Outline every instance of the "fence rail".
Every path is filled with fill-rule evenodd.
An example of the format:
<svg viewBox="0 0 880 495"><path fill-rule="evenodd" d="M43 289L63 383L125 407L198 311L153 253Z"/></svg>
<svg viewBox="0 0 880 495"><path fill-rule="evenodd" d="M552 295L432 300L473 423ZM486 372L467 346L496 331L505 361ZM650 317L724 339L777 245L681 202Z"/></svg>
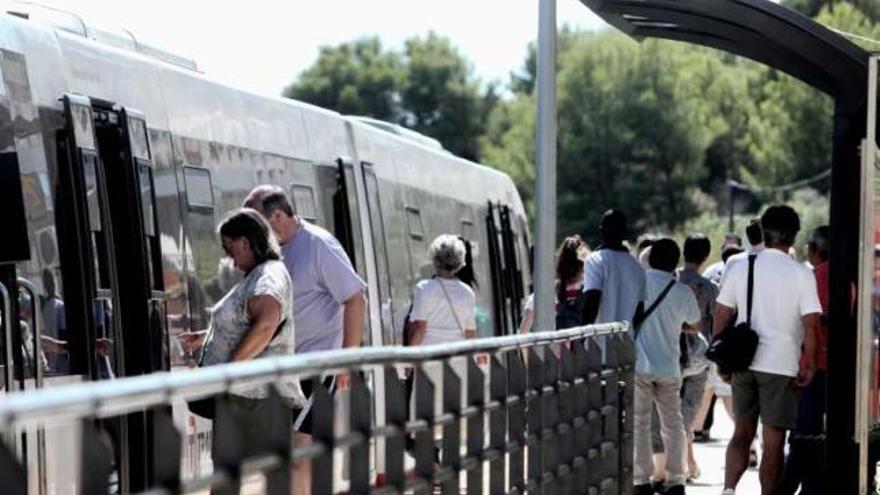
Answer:
<svg viewBox="0 0 880 495"><path fill-rule="evenodd" d="M368 348L271 358L184 371L66 386L6 396L0 403L0 426L7 441L27 430L61 422L75 422L80 431L82 460L76 485L81 493L107 493L115 478L112 445L105 430L106 420L145 412L151 423L146 477L152 493L187 493L211 488L213 493L236 493L242 478L251 472L263 473L266 493L289 493L292 463L300 459L312 459L313 493L325 494L341 488L333 476L337 452L346 453L348 493L432 493L436 485L444 493L628 493L631 489L632 440L633 348L627 323L612 323L551 332L471 340L447 345ZM285 376L310 377L352 370L346 429L336 427L337 400L322 386L315 386L312 407L312 445L294 448L291 441L291 412L274 391L255 412L262 428L258 435L244 428L231 410L229 393L240 387L269 384ZM170 403L213 397L216 410L213 443L214 470L209 476L181 479L182 435L171 418ZM8 444L0 450L0 480L9 493L27 493L28 475L20 452ZM413 366L415 379L411 399L398 371L402 365ZM488 374L477 364L476 355L488 355ZM428 372L431 366L442 368L440 375ZM407 469L407 457L414 459L414 467ZM441 407L434 408L438 391Z"/></svg>

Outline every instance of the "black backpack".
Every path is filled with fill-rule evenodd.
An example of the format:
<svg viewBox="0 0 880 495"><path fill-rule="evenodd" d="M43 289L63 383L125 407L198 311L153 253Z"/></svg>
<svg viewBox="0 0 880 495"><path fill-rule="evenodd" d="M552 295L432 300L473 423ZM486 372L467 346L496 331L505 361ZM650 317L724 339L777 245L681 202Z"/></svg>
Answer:
<svg viewBox="0 0 880 495"><path fill-rule="evenodd" d="M584 292L579 292L576 297L565 297L559 304L556 313L555 321L556 329L563 329L577 327L581 325L581 319L586 297Z"/></svg>

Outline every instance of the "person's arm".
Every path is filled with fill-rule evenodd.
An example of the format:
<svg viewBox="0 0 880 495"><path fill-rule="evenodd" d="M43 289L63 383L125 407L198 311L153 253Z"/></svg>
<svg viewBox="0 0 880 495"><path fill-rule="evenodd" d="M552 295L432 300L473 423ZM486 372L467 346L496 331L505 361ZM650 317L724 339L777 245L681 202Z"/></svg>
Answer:
<svg viewBox="0 0 880 495"><path fill-rule="evenodd" d="M588 290L585 294L584 307L582 315L582 325L588 325L594 323L597 318L601 300L602 292L599 290Z"/></svg>
<svg viewBox="0 0 880 495"><path fill-rule="evenodd" d="M362 343L365 311L366 307L366 297L362 291L359 291L344 302L343 319L343 348L354 347L360 347Z"/></svg>
<svg viewBox="0 0 880 495"><path fill-rule="evenodd" d="M820 313L811 313L801 317L804 330L803 355L805 359L802 360L799 372L796 381L796 385L800 387L805 387L811 382L815 375L815 365L818 346L817 335L820 323Z"/></svg>
<svg viewBox="0 0 880 495"><path fill-rule="evenodd" d="M281 322L281 304L274 297L267 295L259 295L249 298L247 306L247 314L251 325L249 330L232 354L231 361L234 362L250 360L260 354L268 345L272 339L278 326Z"/></svg>
<svg viewBox="0 0 880 495"><path fill-rule="evenodd" d="M411 330L411 345L415 346L420 345L423 341L426 334L427 326L427 321L423 320L410 320Z"/></svg>
<svg viewBox="0 0 880 495"><path fill-rule="evenodd" d="M533 324L534 314L533 310L526 310L519 328L519 333L524 334L529 333Z"/></svg>
<svg viewBox="0 0 880 495"><path fill-rule="evenodd" d="M736 314L734 309L723 304L717 302L715 312L713 318L713 335L720 335L729 325Z"/></svg>

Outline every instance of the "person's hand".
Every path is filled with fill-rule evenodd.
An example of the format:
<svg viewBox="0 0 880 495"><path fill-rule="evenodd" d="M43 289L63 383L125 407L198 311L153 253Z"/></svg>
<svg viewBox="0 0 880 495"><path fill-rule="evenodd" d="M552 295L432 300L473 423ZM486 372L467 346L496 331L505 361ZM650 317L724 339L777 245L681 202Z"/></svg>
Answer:
<svg viewBox="0 0 880 495"><path fill-rule="evenodd" d="M200 349L204 341L206 334L205 332L188 332L186 333L181 333L177 335L178 340L180 341L186 351L192 354Z"/></svg>
<svg viewBox="0 0 880 495"><path fill-rule="evenodd" d="M805 387L810 384L813 379L815 375L815 367L811 365L802 365L800 369L797 377L795 381L795 385L801 388Z"/></svg>
<svg viewBox="0 0 880 495"><path fill-rule="evenodd" d="M723 382L727 384L731 384L732 375L729 373L719 373L719 377L721 378Z"/></svg>
<svg viewBox="0 0 880 495"><path fill-rule="evenodd" d="M335 385L336 390L349 390L350 386L350 376L348 372L344 372L337 375L336 374Z"/></svg>
<svg viewBox="0 0 880 495"><path fill-rule="evenodd" d="M98 338L95 340L96 348L96 353L101 357L108 357L111 353L113 341L107 338Z"/></svg>

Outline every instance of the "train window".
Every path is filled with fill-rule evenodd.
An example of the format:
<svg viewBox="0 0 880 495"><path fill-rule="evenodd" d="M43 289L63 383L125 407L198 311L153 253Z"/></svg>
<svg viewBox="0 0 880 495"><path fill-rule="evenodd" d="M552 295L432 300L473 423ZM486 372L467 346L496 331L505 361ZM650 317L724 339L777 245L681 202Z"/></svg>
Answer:
<svg viewBox="0 0 880 495"><path fill-rule="evenodd" d="M145 121L139 118L129 117L128 120L128 125L131 149L133 157L137 159L149 160L150 158L147 134Z"/></svg>
<svg viewBox="0 0 880 495"><path fill-rule="evenodd" d="M474 222L468 219L462 219L461 224L461 236L470 241L475 240Z"/></svg>
<svg viewBox="0 0 880 495"><path fill-rule="evenodd" d="M412 238L420 240L424 238L424 232L420 212L417 208L411 207L406 207L406 218L409 234Z"/></svg>
<svg viewBox="0 0 880 495"><path fill-rule="evenodd" d="M99 193L97 185L96 157L90 154L84 153L82 157L83 171L83 177L85 188L89 221L89 227L91 231L98 231L102 230Z"/></svg>
<svg viewBox="0 0 880 495"><path fill-rule="evenodd" d="M151 169L147 164L139 163L139 182L142 208L143 212L144 233L149 236L156 236L155 229L153 195L153 185Z"/></svg>
<svg viewBox="0 0 880 495"><path fill-rule="evenodd" d="M296 214L302 218L313 223L317 223L317 211L315 195L312 187L306 185L296 184L290 184L291 197Z"/></svg>
<svg viewBox="0 0 880 495"><path fill-rule="evenodd" d="M184 169L187 203L190 209L213 209L214 205L213 192L210 171L203 168L186 166Z"/></svg>

